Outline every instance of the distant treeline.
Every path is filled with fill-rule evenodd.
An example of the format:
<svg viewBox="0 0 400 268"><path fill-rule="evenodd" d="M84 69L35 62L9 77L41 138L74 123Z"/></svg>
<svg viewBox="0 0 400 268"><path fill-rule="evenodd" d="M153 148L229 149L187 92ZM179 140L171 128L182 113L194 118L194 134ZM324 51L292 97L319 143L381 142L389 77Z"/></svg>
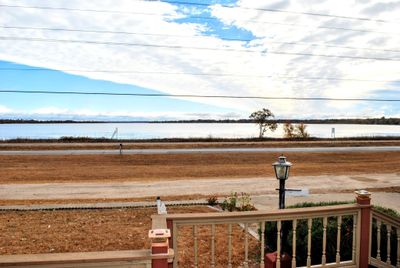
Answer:
<svg viewBox="0 0 400 268"><path fill-rule="evenodd" d="M81 123L250 123L254 122L250 119L235 119L237 120L229 119L219 120L209 119L187 120L181 120L149 121L86 121L64 120L35 120L13 119L0 119L0 124L45 124L74 123L78 124ZM380 118L354 119L283 119L271 120L272 122L281 123L293 123L316 124L358 124L381 125L400 125L400 118L388 118L382 117Z"/></svg>
<svg viewBox="0 0 400 268"><path fill-rule="evenodd" d="M198 138L164 138L142 139L114 139L102 137L98 138L88 137L71 137L65 136L60 138L38 139L20 138L4 140L0 140L0 144L4 143L72 143L121 143L137 142L144 143L164 143L177 142L182 143L205 142L264 142L268 141L272 142L293 141L324 141L331 142L333 138L319 138L315 137L301 138L274 138L270 137L256 138L216 138L212 137ZM392 136L385 136L371 137L351 137L335 138L334 141L389 141L394 140L398 141L400 137Z"/></svg>

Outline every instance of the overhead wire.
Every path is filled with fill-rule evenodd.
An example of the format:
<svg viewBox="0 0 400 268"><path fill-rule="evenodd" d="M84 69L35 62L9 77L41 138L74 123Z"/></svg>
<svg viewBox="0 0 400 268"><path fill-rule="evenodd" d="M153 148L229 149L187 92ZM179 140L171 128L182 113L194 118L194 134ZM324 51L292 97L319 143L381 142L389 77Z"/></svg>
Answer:
<svg viewBox="0 0 400 268"><path fill-rule="evenodd" d="M129 11L105 10L85 9L73 8L59 7L37 6L30 6L14 5L0 4L0 7L34 9L53 10L70 11L87 12L119 14L135 15L158 16L174 17L173 15L154 13L139 12ZM321 26L304 25L295 23L273 22L269 21L249 20L242 20L235 17L235 21L239 21L246 22L267 24L276 25L305 28L312 29L312 28L319 29L338 30L358 32L365 33L375 33L393 35L400 35L400 33L394 32L389 32L379 31L368 29L357 29L341 27ZM216 20L220 20L215 17L197 16L184 14L180 14L187 18L197 19ZM178 20L183 18L176 17L170 19Z"/></svg>
<svg viewBox="0 0 400 268"><path fill-rule="evenodd" d="M0 28L8 29L29 30L38 30L53 31L76 32L90 33L103 34L121 34L128 35L151 36L167 37L182 38L196 38L215 37L213 36L206 36L196 35L192 36L186 35L164 34L158 33L149 33L135 32L121 31L99 30L78 29L60 28L41 27L19 26L14 26L0 25ZM278 44L287 45L297 45L304 46L323 47L358 50L369 50L374 51L393 52L400 53L400 50L390 49L384 49L361 47L342 46L327 44L310 43L290 42L285 42L270 40L266 41L266 43ZM221 40L228 41L234 41L249 42L255 40L260 40L260 38L249 39L229 37L222 37L218 36L217 38Z"/></svg>
<svg viewBox="0 0 400 268"><path fill-rule="evenodd" d="M70 43L81 43L86 44L107 45L126 46L147 47L161 48L178 49L189 49L200 50L217 51L238 52L245 53L272 54L294 56L319 57L336 58L358 60L392 61L395 62L400 61L400 59L395 58L373 57L351 56L340 55L318 54L298 52L273 51L265 50L261 51L245 49L223 48L199 47L188 46L174 45L166 45L150 44L140 43L118 42L107 42L103 41L83 40L59 39L37 38L20 37L4 36L0 36L0 40L27 41L49 42Z"/></svg>
<svg viewBox="0 0 400 268"><path fill-rule="evenodd" d="M259 96L237 96L215 95L169 94L153 94L131 93L62 91L34 91L12 90L2 90L0 93L42 94L62 94L85 95L135 96L144 97L169 97L192 98L220 98L243 99L260 99L283 100L327 101L359 101L398 102L400 99L335 98L311 97L281 97ZM114 42L108 42L85 40L71 40L38 38L12 37L2 36L0 39L5 40L39 41L50 42L64 42L93 44L112 45L120 45L171 48L178 49L184 48L191 49L222 50L227 51L265 53L264 51L229 49L198 47L175 46ZM54 10L79 11L105 13L133 14L152 15L162 15L160 14L132 12L128 11L104 10L85 9L54 7L43 7L8 5L0 4L0 7L29 8ZM350 19L390 23L400 23L398 22L365 18L333 15L273 9L255 8L240 7L238 8L252 9L261 11L274 12L297 14L328 17L344 19ZM51 30L58 31L89 32L97 33L132 34L141 35L167 36L163 34L143 33L137 33L117 31L93 30L51 28L7 26L0 26L2 28ZM269 51L266 53L275 54L306 56L328 57L354 59L394 61L400 61L400 59L336 55L332 55L305 53L300 53L277 51ZM84 72L122 72L170 74L181 75L189 74L191 75L240 76L240 74L225 74L181 73L146 72L107 70L77 70ZM275 43L298 45L321 46L340 48L364 50L371 50L393 52L400 52L397 50L385 49L363 48L317 44L303 44L296 42L282 42L272 41ZM280 77L292 79L315 79L361 81L384 82L392 82L392 81L357 79L309 77L300 77L280 76ZM369 32L387 34L400 34L394 33L360 29L355 29L336 27L327 27L321 26L316 28L339 30L344 30L362 32ZM283 25L297 27L308 27L310 26L294 24L287 23L255 21L261 23ZM232 38L218 38L229 41L243 41L247 42L251 41L250 39ZM174 1L165 1L168 3L194 5L198 3ZM202 17L198 16L197 18L208 19L217 19L210 17ZM27 70L43 70L45 69L25 68ZM11 69L13 68L2 68L1 70ZM24 70L19 67L14 70ZM230 6L222 6L228 8L234 8ZM265 76L251 76L254 77L267 77ZM196 16L184 16L189 17L196 18ZM153 0L148 1L149 2L157 2ZM176 36L175 37L186 37L186 36Z"/></svg>
<svg viewBox="0 0 400 268"><path fill-rule="evenodd" d="M279 79L298 80L327 80L340 81L363 82L368 82L387 83L394 82L394 80L378 80L370 79L348 78L326 77L316 77L298 76L276 75L264 75L236 73L206 73L184 72L174 72L152 71L126 70L113 70L105 69L101 70L77 69L63 69L57 68L53 69L41 68L14 68L6 67L4 68L0 67L0 71L40 71L55 72L59 71L66 72L98 73L114 73L148 75L179 75L202 76L231 77L265 78Z"/></svg>
<svg viewBox="0 0 400 268"><path fill-rule="evenodd" d="M377 19L362 17L346 16L340 15L328 14L313 12L304 12L287 10L268 8L260 8L241 6L236 6L220 4L214 4L222 7L231 9L236 8L248 10L253 10L267 12L284 13L302 15L314 16L327 17L339 19L355 20L366 21L370 21L382 23L392 23L399 24L399 21L394 21L381 19ZM56 10L73 11L88 12L105 13L128 14L137 14L137 12L117 10L110 10L88 9L61 7L37 6L9 5L11 4L0 4L0 7L21 8L41 9ZM136 0L136 2L156 2L174 4L187 5L204 6L208 7L214 5L210 3L198 3L183 1L176 1L168 0L164 1L154 0Z"/></svg>
<svg viewBox="0 0 400 268"><path fill-rule="evenodd" d="M157 0L135 0L139 2L145 1L143 2L164 2L172 4L190 5L201 6L206 6L217 5L224 8L228 8L232 9L235 8L249 10L253 10L267 12L284 13L302 15L314 16L327 17L339 19L356 20L366 21L370 21L382 23L400 23L400 22L381 19L376 19L364 17L345 16L341 15L326 14L314 12L304 12L287 10L268 8L260 8L241 6L237 6L222 4L217 4L193 2L182 1L166 0L161 1Z"/></svg>
<svg viewBox="0 0 400 268"><path fill-rule="evenodd" d="M251 99L284 100L312 101L352 101L375 102L400 102L400 99L391 99L369 98L339 98L317 97L283 97L261 96L219 95L207 95L185 94L173 94L151 93L124 93L104 92L62 91L35 90L0 90L0 93L9 93L32 94L46 94L69 95L84 95L117 96L125 96L148 97L163 97L186 98L211 98L234 99Z"/></svg>

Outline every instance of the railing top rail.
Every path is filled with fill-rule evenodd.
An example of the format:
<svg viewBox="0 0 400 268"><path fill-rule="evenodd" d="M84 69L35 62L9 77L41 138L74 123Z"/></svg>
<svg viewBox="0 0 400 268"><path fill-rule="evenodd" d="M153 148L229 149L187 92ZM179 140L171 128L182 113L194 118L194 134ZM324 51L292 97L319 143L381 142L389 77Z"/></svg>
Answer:
<svg viewBox="0 0 400 268"><path fill-rule="evenodd" d="M111 251L89 252L56 253L32 254L6 255L0 256L0 267L10 265L34 265L57 264L87 263L94 262L126 261L141 260L150 260L153 258L158 258L152 255L150 250L146 249L141 250L131 250Z"/></svg>
<svg viewBox="0 0 400 268"><path fill-rule="evenodd" d="M386 223L387 223L394 227L399 228L400 228L400 219L383 213L372 207L372 216L382 220Z"/></svg>
<svg viewBox="0 0 400 268"><path fill-rule="evenodd" d="M210 221L217 222L227 222L250 221L258 221L262 220L267 221L273 221L278 219L282 220L299 219L314 217L345 215L353 214L359 212L360 206L356 204L347 204L345 205L341 205L318 207L299 208L278 210L258 211L233 212L211 213L196 213L174 214L169 214L165 215L166 220L172 220L175 222L198 222L198 223Z"/></svg>

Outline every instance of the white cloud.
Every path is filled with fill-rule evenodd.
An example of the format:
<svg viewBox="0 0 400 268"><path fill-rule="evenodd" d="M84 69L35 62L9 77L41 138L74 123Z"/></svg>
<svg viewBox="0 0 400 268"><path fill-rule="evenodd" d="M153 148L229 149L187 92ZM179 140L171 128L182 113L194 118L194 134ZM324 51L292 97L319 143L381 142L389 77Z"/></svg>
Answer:
<svg viewBox="0 0 400 268"><path fill-rule="evenodd" d="M33 110L34 111L12 110L0 105L0 118L9 118L9 116L18 119L28 119L33 118L39 120L115 120L185 120L208 119L240 119L242 115L235 113L195 113L173 112L138 112L118 111L108 112L91 110L87 109L83 110L79 109L75 110L55 107L45 107Z"/></svg>
<svg viewBox="0 0 400 268"><path fill-rule="evenodd" d="M392 89L390 84L379 82L365 82L322 80L281 79L275 76L306 77L329 77L377 80L399 80L400 61L374 61L288 55L185 49L174 49L133 46L114 46L71 43L55 43L12 41L1 41L0 46L0 59L36 66L58 69L89 69L132 70L148 72L236 73L254 75L267 75L263 78L240 76L197 76L150 74L86 73L87 77L137 85L173 94L240 95L280 97L279 96L351 98L368 97L377 89ZM399 21L398 11L388 6L398 6L392 1L380 1L380 5L366 1L275 1L239 0L237 8L225 8L215 5L212 14L227 24L249 31L259 38L249 44L251 49L262 51L281 51L305 53L400 59L400 53L374 50L355 50L321 46L296 46L282 43L287 42L326 44L338 46L392 49L398 47L400 36L398 24L339 19L274 12L263 12L239 7L276 8L305 12L339 14L343 16L365 17L373 13L373 18L394 21ZM157 15L122 14L5 8L0 11L0 24L22 26L101 30L186 36L194 38L184 38L146 35L102 34L76 32L0 29L0 35L58 39L89 40L167 45L246 49L244 42L225 41L211 36L194 37L202 34L206 26L192 23L181 24L170 22L166 18L183 16L175 6L163 2L119 1L117 7L114 1L76 1L57 1L57 6L85 9L115 10L138 13L152 13ZM266 106L282 117L318 117L340 115L345 109L347 114L358 115L357 103L308 103L289 101L246 100L194 99L223 107L234 108L245 113ZM358 29L370 29L381 32L390 32L395 34L368 33L321 29L325 26ZM56 6L55 1L17 1L21 5ZM40 114L63 114L71 111L48 108L32 112ZM1 0L5 4L15 4L14 0ZM280 25L275 23L295 24L291 26ZM272 23L258 23L262 21Z"/></svg>
<svg viewBox="0 0 400 268"><path fill-rule="evenodd" d="M10 113L11 111L11 109L10 109L5 106L0 105L0 114Z"/></svg>

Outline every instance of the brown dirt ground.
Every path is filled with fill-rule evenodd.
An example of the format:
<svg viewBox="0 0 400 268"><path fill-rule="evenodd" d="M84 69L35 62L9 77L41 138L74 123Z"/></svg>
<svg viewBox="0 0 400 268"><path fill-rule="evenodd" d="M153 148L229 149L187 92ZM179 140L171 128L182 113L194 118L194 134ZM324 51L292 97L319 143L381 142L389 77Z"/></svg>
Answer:
<svg viewBox="0 0 400 268"><path fill-rule="evenodd" d="M52 156L45 155L37 156L0 156L0 183L33 183L56 182L80 182L143 181L171 180L197 178L226 178L274 176L271 164L276 161L279 153L220 153L216 154L183 154L149 155L78 155ZM316 175L344 175L374 173L400 173L400 152L353 152L301 153L285 153L289 161L293 162L292 176Z"/></svg>
<svg viewBox="0 0 400 268"><path fill-rule="evenodd" d="M156 209L144 209L73 210L55 211L7 212L0 212L0 231L2 235L0 242L0 254L16 254L101 251L112 250L129 250L149 248L151 244L146 234L151 227L151 220L150 215L156 213ZM187 248L193 248L192 227L181 227L179 234L178 246L180 258L180 264L189 267L193 259L193 252ZM239 265L243 259L244 251L244 232L239 226L234 225L232 235L234 265ZM227 251L227 227L222 225L217 225L216 232L216 248L217 264L226 261ZM211 232L209 226L203 226L198 229L199 254L210 255L210 243ZM197 206L198 207L173 207L169 209L169 213L189 213L216 212L210 208ZM258 241L249 235L250 257L254 258L254 252L257 252ZM206 257L201 259L200 267L207 267L208 261Z"/></svg>
<svg viewBox="0 0 400 268"><path fill-rule="evenodd" d="M127 143L122 142L124 149L162 149L191 148L261 148L284 147L346 147L353 146L357 147L362 146L400 146L400 140L343 140L321 141L281 141L247 141L225 142L145 142L125 142ZM63 143L59 142L57 143L0 143L0 150L47 150L98 149L119 149L119 142L101 143Z"/></svg>

